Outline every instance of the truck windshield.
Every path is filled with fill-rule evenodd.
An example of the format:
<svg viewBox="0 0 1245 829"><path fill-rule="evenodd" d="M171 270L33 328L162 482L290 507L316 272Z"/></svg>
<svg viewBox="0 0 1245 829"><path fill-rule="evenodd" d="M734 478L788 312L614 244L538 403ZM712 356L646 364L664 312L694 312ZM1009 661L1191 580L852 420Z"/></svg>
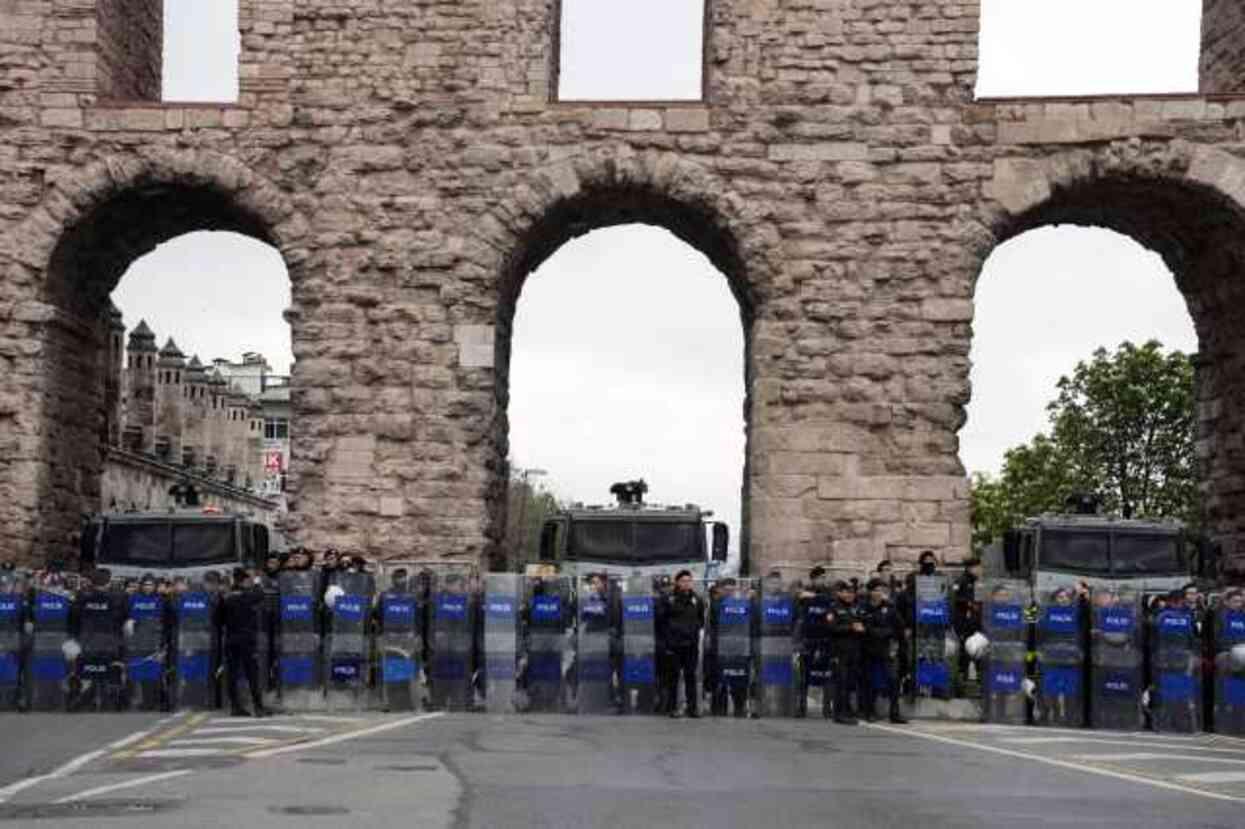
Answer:
<svg viewBox="0 0 1245 829"><path fill-rule="evenodd" d="M103 536L98 560L100 564L134 565L156 567L228 564L237 560L232 522L197 522L177 523L148 521L132 523L108 523Z"/></svg>
<svg viewBox="0 0 1245 829"><path fill-rule="evenodd" d="M1186 569L1182 566L1177 536L1170 535L1124 533L1114 534L1111 556L1113 573L1124 575L1167 574L1181 573Z"/></svg>
<svg viewBox="0 0 1245 829"><path fill-rule="evenodd" d="M698 561L704 558L701 525L695 522L641 522L629 520L596 520L592 521L572 521L566 556L572 560L610 561L625 564L637 564L688 561Z"/></svg>
<svg viewBox="0 0 1245 829"><path fill-rule="evenodd" d="M1041 535L1040 560L1039 564L1043 569L1068 570L1105 573L1109 571L1108 534L1104 532L1092 532L1056 529L1044 529Z"/></svg>

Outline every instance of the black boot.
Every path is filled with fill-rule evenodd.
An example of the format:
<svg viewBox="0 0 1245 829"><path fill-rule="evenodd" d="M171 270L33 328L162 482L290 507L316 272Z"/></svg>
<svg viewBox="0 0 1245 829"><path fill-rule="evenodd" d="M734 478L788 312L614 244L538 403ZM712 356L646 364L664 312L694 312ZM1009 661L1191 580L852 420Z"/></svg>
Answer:
<svg viewBox="0 0 1245 829"><path fill-rule="evenodd" d="M908 724L909 721L901 715L898 703L898 701L893 699L890 707L889 718L889 722L893 724L897 724L901 725Z"/></svg>

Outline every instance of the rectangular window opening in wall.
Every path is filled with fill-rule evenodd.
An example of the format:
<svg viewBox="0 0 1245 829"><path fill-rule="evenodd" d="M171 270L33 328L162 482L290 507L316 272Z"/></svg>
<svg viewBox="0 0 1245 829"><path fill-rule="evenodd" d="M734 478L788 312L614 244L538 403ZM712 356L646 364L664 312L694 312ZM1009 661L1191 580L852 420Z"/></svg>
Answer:
<svg viewBox="0 0 1245 829"><path fill-rule="evenodd" d="M706 34L708 7L713 0L628 0L621 2L594 0L560 0L555 99L567 101L699 101L705 99Z"/></svg>
<svg viewBox="0 0 1245 829"><path fill-rule="evenodd" d="M1135 0L1044 0L1040 2L1017 2L1013 0L982 0L977 96L982 98L1167 93L1197 92L1202 0L1166 0L1140 3Z"/></svg>
<svg viewBox="0 0 1245 829"><path fill-rule="evenodd" d="M239 67L240 45L238 0L164 0L163 100L167 102L235 102L239 95Z"/></svg>

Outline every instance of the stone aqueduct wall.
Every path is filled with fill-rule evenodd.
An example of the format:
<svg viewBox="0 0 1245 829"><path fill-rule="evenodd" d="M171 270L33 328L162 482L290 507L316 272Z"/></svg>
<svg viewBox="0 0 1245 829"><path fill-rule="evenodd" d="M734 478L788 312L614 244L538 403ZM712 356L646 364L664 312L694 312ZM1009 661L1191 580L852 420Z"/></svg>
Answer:
<svg viewBox="0 0 1245 829"><path fill-rule="evenodd" d="M983 261L998 243L1037 224L1066 221L1111 226L1160 251L1178 276L1202 338L1201 417L1211 524L1232 552L1245 536L1245 360L1235 315L1245 224L1245 102L1194 97L974 103L979 6L970 0L715 0L709 5L707 102L674 106L551 103L555 1L241 0L241 98L235 105L189 106L103 99L83 31L84 0L0 0L0 529L5 547L39 556L62 545L79 513L97 504L106 297L131 260L157 243L189 229L233 229L273 243L284 255L293 283L295 439L291 480L294 530L301 541L436 557L492 557L502 525L510 323L524 277L568 238L608 224L640 220L664 226L708 255L738 296L747 343L748 423L744 538L754 566L909 557L928 547L951 559L969 550L969 505L957 437L968 398L974 286Z"/></svg>

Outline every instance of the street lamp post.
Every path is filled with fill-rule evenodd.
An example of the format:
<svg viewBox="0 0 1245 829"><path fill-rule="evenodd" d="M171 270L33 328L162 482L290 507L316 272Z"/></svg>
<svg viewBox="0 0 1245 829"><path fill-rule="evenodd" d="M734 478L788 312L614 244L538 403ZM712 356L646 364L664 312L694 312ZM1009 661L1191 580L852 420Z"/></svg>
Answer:
<svg viewBox="0 0 1245 829"><path fill-rule="evenodd" d="M529 478L544 476L548 474L546 470L537 468L521 468L517 470L522 483L522 489L518 525L519 536L517 550L515 556L517 568L525 566L524 552L526 537L526 506L530 497Z"/></svg>

